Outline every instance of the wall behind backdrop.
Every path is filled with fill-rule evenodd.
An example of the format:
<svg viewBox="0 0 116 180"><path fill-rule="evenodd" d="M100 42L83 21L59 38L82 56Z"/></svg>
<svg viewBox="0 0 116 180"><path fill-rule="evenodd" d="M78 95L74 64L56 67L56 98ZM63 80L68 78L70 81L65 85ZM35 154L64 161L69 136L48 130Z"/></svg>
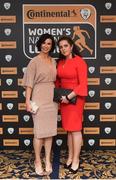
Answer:
<svg viewBox="0 0 116 180"><path fill-rule="evenodd" d="M15 0L0 0L0 7L0 147L3 149L32 149L33 129L33 125L31 115L25 111L25 91L22 86L22 77L30 60L36 55L37 51L35 44L42 33L51 33L57 41L60 35L66 35L72 37L77 45L81 53L88 65L88 78L89 92L85 106L83 121L83 143L82 145L83 149L116 149L116 106L116 63L115 59L116 37L115 30L116 32L116 0L104 0L100 1L96 0L92 1L88 0L67 0L57 1L49 0L49 2L44 0L23 0L19 1ZM58 118L58 134L54 140L54 144L63 148L66 148L66 132L64 132L61 126L61 118L59 113ZM54 52L53 57L57 59L58 55L58 49Z"/></svg>

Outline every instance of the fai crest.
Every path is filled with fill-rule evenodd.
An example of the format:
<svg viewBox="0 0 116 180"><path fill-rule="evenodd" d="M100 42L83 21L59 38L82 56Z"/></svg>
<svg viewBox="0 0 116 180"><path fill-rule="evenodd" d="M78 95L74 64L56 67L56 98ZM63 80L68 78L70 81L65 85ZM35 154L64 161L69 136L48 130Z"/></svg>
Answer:
<svg viewBox="0 0 116 180"><path fill-rule="evenodd" d="M112 5L112 3L108 2L106 4L105 2L105 7L107 10L111 9Z"/></svg>
<svg viewBox="0 0 116 180"><path fill-rule="evenodd" d="M9 10L11 6L12 5L8 2L4 3L4 8L7 10Z"/></svg>
<svg viewBox="0 0 116 180"><path fill-rule="evenodd" d="M92 12L88 9L81 9L80 13L82 18L85 20L86 20L90 17L91 13Z"/></svg>

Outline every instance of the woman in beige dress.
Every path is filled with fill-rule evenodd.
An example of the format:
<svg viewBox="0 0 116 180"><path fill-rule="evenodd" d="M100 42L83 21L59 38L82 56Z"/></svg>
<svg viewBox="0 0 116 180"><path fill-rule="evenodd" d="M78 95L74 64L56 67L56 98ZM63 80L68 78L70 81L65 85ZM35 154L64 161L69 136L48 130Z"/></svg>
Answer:
<svg viewBox="0 0 116 180"><path fill-rule="evenodd" d="M31 100L36 103L37 106L39 107L37 113L35 114L32 113L33 122L34 126L34 136L33 143L35 155L35 161L34 163L35 167L35 171L38 175L42 175L49 174L52 172L52 166L50 160L52 141L52 137L56 135L57 133L57 113L58 109L57 105L53 100L53 95L54 83L56 79L56 65L55 60L51 58L50 53L53 52L53 51L55 47L55 43L53 37L49 34L43 34L39 39L37 43L37 47L40 52L38 55L31 60L27 67L27 69L24 75L23 81L23 85L26 89L26 109L28 112L32 112L32 108L30 103L30 99ZM45 172L43 169L41 160L40 156L42 147L44 144L45 150Z"/></svg>

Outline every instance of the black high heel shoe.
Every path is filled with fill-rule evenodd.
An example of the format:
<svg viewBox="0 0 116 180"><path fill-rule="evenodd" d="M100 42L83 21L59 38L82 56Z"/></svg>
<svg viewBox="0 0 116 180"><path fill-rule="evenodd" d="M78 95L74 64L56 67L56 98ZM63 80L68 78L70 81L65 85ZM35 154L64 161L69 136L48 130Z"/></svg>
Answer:
<svg viewBox="0 0 116 180"><path fill-rule="evenodd" d="M79 164L77 169L75 170L70 167L70 169L69 169L71 173L76 174L78 171L80 167L80 164Z"/></svg>
<svg viewBox="0 0 116 180"><path fill-rule="evenodd" d="M70 165L64 164L64 168L66 169L70 169L72 164L73 163L68 164Z"/></svg>

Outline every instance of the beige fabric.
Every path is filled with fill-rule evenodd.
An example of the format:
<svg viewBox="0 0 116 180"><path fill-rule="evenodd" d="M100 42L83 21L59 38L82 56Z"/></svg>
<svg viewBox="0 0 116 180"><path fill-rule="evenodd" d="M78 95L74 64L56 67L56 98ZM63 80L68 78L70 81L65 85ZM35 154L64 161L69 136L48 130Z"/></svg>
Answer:
<svg viewBox="0 0 116 180"><path fill-rule="evenodd" d="M32 88L32 101L36 102L36 104L40 107L36 115L32 114L34 126L34 136L37 138L41 138L53 136L57 134L57 117L58 107L57 103L53 102L53 96L54 82L56 79L56 65L55 60L52 59L52 64L48 64L41 59L38 58L38 56L35 56L30 62L27 67L27 69L24 75L23 80L23 86L25 87L27 86Z"/></svg>

